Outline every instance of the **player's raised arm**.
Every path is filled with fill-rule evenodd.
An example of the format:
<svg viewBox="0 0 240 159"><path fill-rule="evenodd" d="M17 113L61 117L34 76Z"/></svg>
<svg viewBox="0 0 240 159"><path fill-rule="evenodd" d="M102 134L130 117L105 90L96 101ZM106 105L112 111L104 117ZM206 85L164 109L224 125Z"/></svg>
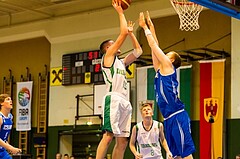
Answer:
<svg viewBox="0 0 240 159"><path fill-rule="evenodd" d="M127 55L124 59L124 62L126 66L130 64L136 60L142 53L142 49L138 41L133 32L134 23L131 21L129 21L128 24L128 34L132 42L133 47L133 51Z"/></svg>
<svg viewBox="0 0 240 159"><path fill-rule="evenodd" d="M110 46L107 50L105 59L106 58L113 57L111 58L115 57L116 52L117 52L123 43L126 38L128 34L127 23L124 13L124 12L121 6L121 1L113 0L112 1L112 5L115 9L117 12L119 16L120 26L120 33L118 37L114 43L114 44Z"/></svg>
<svg viewBox="0 0 240 159"><path fill-rule="evenodd" d="M156 43L157 43L158 46L159 44L156 34L154 25L150 17L150 15L148 11L146 11L146 20L150 30L154 38ZM160 63L156 56L153 52L153 50L151 50L153 65L155 69L156 72L160 66Z"/></svg>
<svg viewBox="0 0 240 159"><path fill-rule="evenodd" d="M157 70L160 68L165 73L172 73L173 69L172 66L172 62L170 60L161 49L158 45L158 44L154 38L153 34L152 33L149 29L145 21L145 18L143 12L141 12L139 16L139 26L141 26L144 30L145 35L147 39L148 43L152 50L152 51L157 59L158 59L159 63L159 67L154 69ZM156 67L158 66L153 66Z"/></svg>

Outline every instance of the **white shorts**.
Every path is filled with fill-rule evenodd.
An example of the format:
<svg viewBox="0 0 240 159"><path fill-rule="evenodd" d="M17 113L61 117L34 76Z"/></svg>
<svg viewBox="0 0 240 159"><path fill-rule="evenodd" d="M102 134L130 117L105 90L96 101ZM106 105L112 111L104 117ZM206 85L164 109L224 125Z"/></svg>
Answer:
<svg viewBox="0 0 240 159"><path fill-rule="evenodd" d="M103 108L103 114L102 112L103 118L103 125L102 130L104 131L108 131L113 133L115 137L129 137L130 135L131 122L132 108L131 103L122 96L117 93L108 93L103 99L103 104L102 102Z"/></svg>

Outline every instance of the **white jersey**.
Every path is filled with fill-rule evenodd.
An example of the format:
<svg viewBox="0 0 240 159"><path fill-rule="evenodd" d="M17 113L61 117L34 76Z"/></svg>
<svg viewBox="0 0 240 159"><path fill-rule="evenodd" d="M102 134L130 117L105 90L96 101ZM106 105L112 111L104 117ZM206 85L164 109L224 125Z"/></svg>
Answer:
<svg viewBox="0 0 240 159"><path fill-rule="evenodd" d="M126 69L124 64L123 61L118 59L116 56L112 66L110 67L103 67L103 63L101 66L102 66L102 70L104 78L106 85L107 92L117 92L124 96L125 98L127 95L127 86L126 73ZM102 62L103 62L104 57L103 55Z"/></svg>
<svg viewBox="0 0 240 159"><path fill-rule="evenodd" d="M153 120L153 124L150 130L149 131L145 130L145 129L142 122L137 123L136 127L137 133L136 143L137 145L137 151L141 154L143 155L143 159L163 159L161 151L160 140L159 135L160 123L157 121Z"/></svg>

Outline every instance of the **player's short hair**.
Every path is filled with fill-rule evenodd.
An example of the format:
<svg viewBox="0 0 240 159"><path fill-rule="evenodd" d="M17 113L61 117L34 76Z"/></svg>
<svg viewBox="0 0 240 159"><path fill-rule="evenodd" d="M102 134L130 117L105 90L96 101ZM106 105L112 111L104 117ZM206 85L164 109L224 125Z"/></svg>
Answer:
<svg viewBox="0 0 240 159"><path fill-rule="evenodd" d="M0 104L4 102L4 101L7 97L11 97L7 94L0 94Z"/></svg>
<svg viewBox="0 0 240 159"><path fill-rule="evenodd" d="M173 53L174 57L174 62L172 63L173 65L176 69L180 67L181 65L181 61L182 61L180 56L177 52L173 51L169 52L172 53Z"/></svg>
<svg viewBox="0 0 240 159"><path fill-rule="evenodd" d="M2 104L6 98L11 97L7 94L0 94L0 109L1 111Z"/></svg>
<svg viewBox="0 0 240 159"><path fill-rule="evenodd" d="M148 106L149 106L153 109L151 110L155 109L153 107L153 103L141 103L140 106L140 111L142 111L142 109Z"/></svg>
<svg viewBox="0 0 240 159"><path fill-rule="evenodd" d="M106 52L106 47L108 43L108 42L112 41L112 39L108 39L104 41L100 44L99 50L100 48L100 53L105 54Z"/></svg>

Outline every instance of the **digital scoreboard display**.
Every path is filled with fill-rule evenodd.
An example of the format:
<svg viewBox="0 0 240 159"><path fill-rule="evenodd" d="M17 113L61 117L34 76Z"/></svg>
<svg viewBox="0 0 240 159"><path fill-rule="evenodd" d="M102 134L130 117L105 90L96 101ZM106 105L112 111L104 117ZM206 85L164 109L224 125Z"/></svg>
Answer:
<svg viewBox="0 0 240 159"><path fill-rule="evenodd" d="M94 50L96 51L92 51L82 52L76 53L66 54L62 56L62 85L87 84L92 83L103 83L104 81L101 68L101 62L102 54L98 51L100 50Z"/></svg>

